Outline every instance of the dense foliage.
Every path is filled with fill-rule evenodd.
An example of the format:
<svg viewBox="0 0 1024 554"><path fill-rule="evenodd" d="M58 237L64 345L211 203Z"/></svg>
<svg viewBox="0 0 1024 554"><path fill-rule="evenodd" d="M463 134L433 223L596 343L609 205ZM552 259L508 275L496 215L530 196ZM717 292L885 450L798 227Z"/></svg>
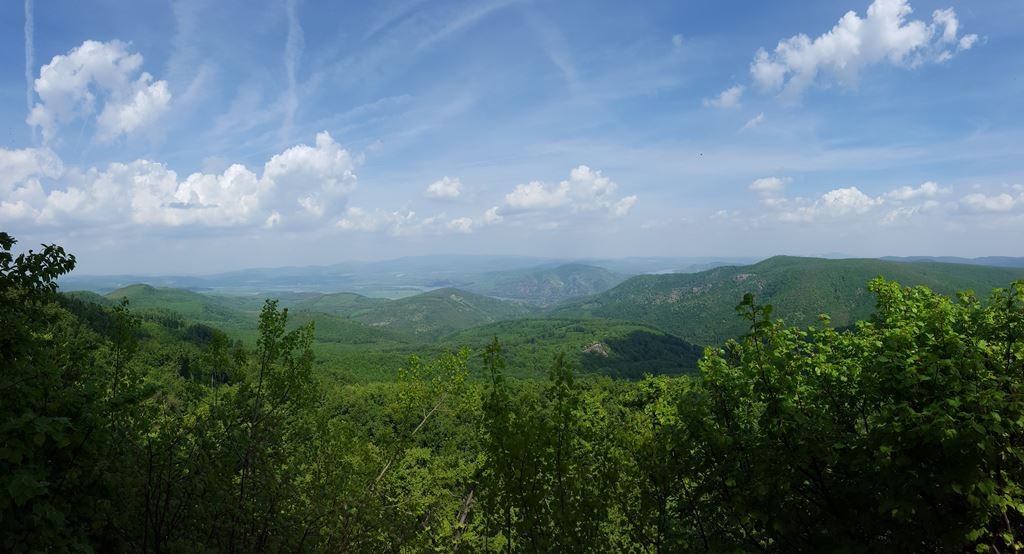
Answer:
<svg viewBox="0 0 1024 554"><path fill-rule="evenodd" d="M0 548L4 551L678 552L683 551L857 552L1014 551L1024 546L1024 280L995 291L985 302L967 292L956 299L876 278L868 287L878 300L875 315L849 328L786 326L748 294L737 309L748 333L702 355L699 376L656 376L633 381L578 375L571 359L560 353L547 362L547 379L518 380L509 375L507 359L516 355L496 337L479 356L463 348L406 362L396 382L349 384L323 381L313 358L314 325L295 325L289 312L271 300L264 305L249 349L218 330L165 311L134 313L125 305L105 306L56 294L54 278L74 268L74 259L55 245L14 257L12 238L0 232Z"/></svg>

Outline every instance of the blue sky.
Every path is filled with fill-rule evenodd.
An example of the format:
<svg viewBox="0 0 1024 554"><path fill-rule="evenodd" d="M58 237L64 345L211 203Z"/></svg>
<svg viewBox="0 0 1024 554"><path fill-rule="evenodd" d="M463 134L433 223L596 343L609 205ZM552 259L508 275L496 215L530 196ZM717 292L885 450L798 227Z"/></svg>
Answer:
<svg viewBox="0 0 1024 554"><path fill-rule="evenodd" d="M27 244L58 242L78 255L82 272L202 273L242 267L324 263L436 253L558 256L844 254L1024 255L1024 32L1024 4L1015 0L976 2L905 0L794 2L397 1L393 2L136 1L2 3L0 15L0 226Z"/></svg>

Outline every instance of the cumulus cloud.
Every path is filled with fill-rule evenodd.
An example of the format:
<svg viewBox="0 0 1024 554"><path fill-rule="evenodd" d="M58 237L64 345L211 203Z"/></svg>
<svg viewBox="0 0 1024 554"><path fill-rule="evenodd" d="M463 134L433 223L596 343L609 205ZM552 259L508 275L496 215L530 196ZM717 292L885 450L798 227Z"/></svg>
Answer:
<svg viewBox="0 0 1024 554"><path fill-rule="evenodd" d="M288 209L298 204L307 215L315 218L332 217L344 207L344 198L355 189L357 180L354 170L354 162L349 152L341 147L325 130L317 134L314 146L298 145L272 157L265 165L263 179L275 198L276 204Z"/></svg>
<svg viewBox="0 0 1024 554"><path fill-rule="evenodd" d="M512 210L523 212L532 211L548 211L558 209L567 209L574 213L603 211L614 217L626 216L637 200L636 196L614 198L619 185L602 174L601 170L594 170L587 166L581 165L572 170L568 179L562 181L556 185L551 185L538 181L517 185L513 191L504 196L504 205Z"/></svg>
<svg viewBox="0 0 1024 554"><path fill-rule="evenodd" d="M822 218L832 218L863 214L882 203L881 199L868 196L854 186L832 190L824 194L813 202L807 205L797 206L793 209L783 211L779 217L784 221L807 222Z"/></svg>
<svg viewBox="0 0 1024 554"><path fill-rule="evenodd" d="M110 164L104 168L65 171L58 157L47 148L11 151L0 149L0 213L12 220L23 220L42 225L76 223L93 226L127 222L142 226L166 226L199 225L213 227L260 225L269 228L308 225L343 212L347 196L357 185L351 156L324 131L316 136L315 145L298 145L274 156L265 164L261 175L239 164L232 165L221 173L193 173L181 180L175 171L158 162L146 160ZM41 185L44 179L58 180L48 191Z"/></svg>
<svg viewBox="0 0 1024 554"><path fill-rule="evenodd" d="M462 195L462 182L457 178L451 178L445 175L443 178L430 184L426 190L426 196L437 199L455 199Z"/></svg>
<svg viewBox="0 0 1024 554"><path fill-rule="evenodd" d="M953 9L935 10L930 23L922 20L907 20L913 11L908 0L876 0L868 7L866 17L862 18L854 11L847 12L832 29L813 39L802 33L780 41L772 52L759 49L750 68L752 79L765 91L782 90L784 96L797 97L823 75L828 75L846 86L855 83L863 69L869 66L887 63L892 65L911 67L930 62L939 63L949 59L957 52L970 49L979 38L975 35L958 36L959 22Z"/></svg>
<svg viewBox="0 0 1024 554"><path fill-rule="evenodd" d="M60 127L81 118L96 116L96 140L107 141L129 135L152 124L167 110L171 100L171 95L166 81L156 80L147 72L140 72L143 61L141 54L130 52L128 44L115 40L106 43L88 40L64 55L58 55L40 69L40 75L34 82L34 89L40 100L33 107L27 119L29 125L42 131L44 141L52 141Z"/></svg>
<svg viewBox="0 0 1024 554"><path fill-rule="evenodd" d="M716 97L702 100L705 107L724 108L738 108L744 91L744 86L737 85L729 88L723 91Z"/></svg>
<svg viewBox="0 0 1024 554"><path fill-rule="evenodd" d="M28 149L10 150L0 149L0 194L8 193L17 185L27 180L43 177L55 178L61 175L64 169L63 165L59 157L50 148L26 148Z"/></svg>

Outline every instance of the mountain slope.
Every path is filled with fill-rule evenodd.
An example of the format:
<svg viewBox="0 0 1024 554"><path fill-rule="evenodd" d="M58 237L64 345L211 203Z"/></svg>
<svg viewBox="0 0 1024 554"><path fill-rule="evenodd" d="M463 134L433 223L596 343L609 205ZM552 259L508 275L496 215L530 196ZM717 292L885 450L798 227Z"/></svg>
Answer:
<svg viewBox="0 0 1024 554"><path fill-rule="evenodd" d="M371 310L389 302L387 299L367 297L356 293L344 292L311 296L302 300L287 303L285 304L296 309L316 311L334 315L347 317Z"/></svg>
<svg viewBox="0 0 1024 554"><path fill-rule="evenodd" d="M759 303L772 303L775 308L774 315L796 325L815 325L819 313L829 313L835 326L845 326L869 316L874 310L875 299L866 289L867 282L878 275L893 279L904 285L926 285L938 292L949 294L966 289L986 291L1024 277L1024 269L1017 269L934 263L910 263L865 259L830 260L778 256L753 265L723 267L693 274L648 275L635 277L606 292L561 306L551 312L554 317L608 317L650 324L697 344L714 344L742 334L746 329L744 321L735 314L734 308L747 292L754 293Z"/></svg>
<svg viewBox="0 0 1024 554"><path fill-rule="evenodd" d="M548 306L568 299L596 294L609 289L625 280L626 276L614 273L603 268L584 264L566 264L555 267L544 267L485 273L463 288L471 292L501 298L513 299L540 306Z"/></svg>
<svg viewBox="0 0 1024 554"><path fill-rule="evenodd" d="M118 289L104 296L109 300L118 301L126 297L131 308L137 310L170 310L190 320L232 325L248 324L253 318L238 307L230 305L231 301L182 289L170 288L159 288L142 284L135 284Z"/></svg>
<svg viewBox="0 0 1024 554"><path fill-rule="evenodd" d="M639 378L646 374L679 374L695 372L698 360L702 354L702 348L650 326L620 321L601 319L524 319L494 323L464 330L443 338L438 342L450 348L467 346L481 352L494 337L498 338L506 355L510 374L522 378L544 378L556 353L562 352L585 373L594 373L623 378Z"/></svg>
<svg viewBox="0 0 1024 554"><path fill-rule="evenodd" d="M500 300L452 288L442 288L413 296L386 302L364 311L352 314L352 318L373 327L383 328L420 339L433 339L463 329L494 322L525 317L532 313L532 309L518 303Z"/></svg>

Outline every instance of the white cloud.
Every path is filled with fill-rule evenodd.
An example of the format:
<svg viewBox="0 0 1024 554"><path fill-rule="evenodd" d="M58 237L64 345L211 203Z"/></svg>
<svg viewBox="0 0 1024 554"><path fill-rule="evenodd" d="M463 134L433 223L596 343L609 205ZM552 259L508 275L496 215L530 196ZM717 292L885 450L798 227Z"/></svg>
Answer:
<svg viewBox="0 0 1024 554"><path fill-rule="evenodd" d="M56 56L40 69L40 76L34 81L34 89L40 100L33 107L27 119L29 126L41 129L45 141L53 141L60 126L96 114L96 139L107 141L131 134L154 123L168 108L172 96L165 80L154 81L150 73L140 72L144 57L137 53L130 53L128 44L115 40L106 43L89 40L65 54Z"/></svg>
<svg viewBox="0 0 1024 554"><path fill-rule="evenodd" d="M630 196L624 197L614 204L611 209L611 215L614 217L625 217L633 207L637 201L637 195L632 195Z"/></svg>
<svg viewBox="0 0 1024 554"><path fill-rule="evenodd" d="M765 120L765 116L763 111L756 116L747 121L741 128L740 131L745 131L754 129L760 126Z"/></svg>
<svg viewBox="0 0 1024 554"><path fill-rule="evenodd" d="M426 196L438 199L451 199L458 198L462 193L462 182L457 178L451 178L445 175L443 178L430 184L426 190Z"/></svg>
<svg viewBox="0 0 1024 554"><path fill-rule="evenodd" d="M704 107L727 108L739 108L741 99L745 87L738 85L729 88L723 91L717 96L713 98L703 100Z"/></svg>
<svg viewBox="0 0 1024 554"><path fill-rule="evenodd" d="M74 210L86 209L90 213L96 213L101 218L107 214L101 213L104 207L115 207L128 212L132 221L138 224L173 226L196 224L211 226L233 226L247 223L258 212L265 190L256 174L240 165L232 165L220 175L193 173L179 183L175 172L156 162L138 161L129 164L111 164L79 198L89 206L75 206ZM130 204L123 206L115 199L119 189L130 193Z"/></svg>
<svg viewBox="0 0 1024 554"><path fill-rule="evenodd" d="M949 210L954 204L939 202L939 198L952 192L951 187L943 187L932 181L925 182L916 187L903 186L872 197L854 186L831 190L816 198L786 197L781 194L784 184L789 180L770 177L756 180L748 187L761 195L761 204L773 212L780 221L809 223L820 220L870 215L887 206L891 208L879 221L888 224L920 214L935 214ZM975 204L985 205L978 193L972 201L964 200L965 205Z"/></svg>
<svg viewBox="0 0 1024 554"><path fill-rule="evenodd" d="M964 196L961 200L961 204L970 210L976 212L1004 213L1012 211L1018 208L1024 208L1024 193L1014 196L1008 193L1004 192L1002 193L989 195L982 193L974 193Z"/></svg>
<svg viewBox="0 0 1024 554"><path fill-rule="evenodd" d="M782 191L789 179L774 177L757 178L749 185L749 189L764 195L773 195Z"/></svg>
<svg viewBox="0 0 1024 554"><path fill-rule="evenodd" d="M500 208L496 206L486 210L483 216L482 220L484 224L490 225L494 225L500 223L504 221L504 217L499 214Z"/></svg>
<svg viewBox="0 0 1024 554"><path fill-rule="evenodd" d="M18 184L30 179L43 177L50 178L55 178L63 174L64 168L59 157L50 148L33 148L14 150L8 150L0 148L0 195L8 193Z"/></svg>
<svg viewBox="0 0 1024 554"><path fill-rule="evenodd" d="M564 206L569 202L568 193L568 185L555 187L550 187L539 181L533 181L529 183L517 185L511 193L506 194L504 200L506 205L512 208L522 210L545 210Z"/></svg>
<svg viewBox="0 0 1024 554"><path fill-rule="evenodd" d="M933 20L936 25L941 25L943 28L941 35L941 41L948 43L952 43L957 42L957 32L959 27L959 23L955 11L951 8L941 9L933 11Z"/></svg>
<svg viewBox="0 0 1024 554"><path fill-rule="evenodd" d="M42 225L77 223L89 226L107 226L129 222L141 226L167 226L198 225L212 227L263 225L268 228L307 225L342 212L347 196L357 186L351 156L325 132L317 135L315 146L299 145L274 156L265 164L262 176L239 164L231 165L221 173L193 173L181 180L175 171L158 162L140 159L129 163L113 163L104 168L65 171L58 157L47 148L11 151L0 149L0 206L6 218L29 221ZM47 192L40 184L43 178L61 180Z"/></svg>
<svg viewBox="0 0 1024 554"><path fill-rule="evenodd" d="M370 212L357 206L348 209L336 223L336 227L345 231L382 232L395 236L409 236L425 234L471 233L480 225L493 224L497 221L486 221L486 217L480 220L465 216L450 219L443 213L420 219L415 212L410 210L385 211L377 210Z"/></svg>
<svg viewBox="0 0 1024 554"><path fill-rule="evenodd" d="M857 215L863 215L884 202L883 198L877 198L866 195L855 186L830 190L813 201L802 199L771 198L765 205L776 210L779 220L786 222L800 222L807 223L822 219L839 218Z"/></svg>
<svg viewBox="0 0 1024 554"><path fill-rule="evenodd" d="M272 157L265 165L263 179L275 197L275 205L284 209L294 208L295 203L304 209L306 215L314 218L331 217L341 211L345 204L345 197L355 189L357 180L351 155L337 143L326 131L316 134L315 146L298 145ZM297 223L286 218L285 223Z"/></svg>
<svg viewBox="0 0 1024 554"><path fill-rule="evenodd" d="M465 217L461 217L452 220L447 223L447 228L454 231L462 233L468 233L472 232L474 224L473 218Z"/></svg>
<svg viewBox="0 0 1024 554"><path fill-rule="evenodd" d="M911 206L899 206L888 212L883 219L881 223L888 224L893 224L900 220L909 218L919 214L924 214L936 212L942 206L938 201L932 200L928 200L920 204Z"/></svg>
<svg viewBox="0 0 1024 554"><path fill-rule="evenodd" d="M761 49L757 52L750 68L752 79L764 90L782 90L784 96L795 98L817 81L822 74L828 74L843 84L850 85L855 83L861 71L868 66L885 63L900 66L915 66L928 62L940 62L950 58L957 51L969 49L977 40L975 34L957 38L959 23L953 9L935 10L931 24L921 20L908 20L912 10L908 0L875 0L868 8L866 17L862 18L852 11L847 12L831 30L813 39L802 33L780 41L772 52Z"/></svg>
<svg viewBox="0 0 1024 554"><path fill-rule="evenodd" d="M388 212L376 211L372 213L358 207L352 207L347 209L343 216L336 224L339 229L350 231L365 231L369 232L384 231L396 236L406 234L410 227L416 228L416 213L410 210Z"/></svg>
<svg viewBox="0 0 1024 554"><path fill-rule="evenodd" d="M267 218L264 224L264 228L271 229L276 226L280 224L281 218L279 212L273 211Z"/></svg>
<svg viewBox="0 0 1024 554"><path fill-rule="evenodd" d="M862 214L881 203L880 199L870 197L862 192L856 187L848 187L830 191L822 196L820 204L823 211L829 215L836 216L842 216L852 214Z"/></svg>
<svg viewBox="0 0 1024 554"><path fill-rule="evenodd" d="M538 181L517 185L513 191L505 195L504 202L507 207L520 211L546 211L563 208L570 209L573 213L586 212L605 211L611 216L621 216L626 214L636 201L635 195L616 199L614 195L619 185L598 171L582 165L573 169L568 180L564 180L556 185L549 185Z"/></svg>
<svg viewBox="0 0 1024 554"><path fill-rule="evenodd" d="M684 43L684 36L681 34L674 34L671 39L672 44L675 49L683 48Z"/></svg>
<svg viewBox="0 0 1024 554"><path fill-rule="evenodd" d="M905 201L923 198L933 198L940 195L950 194L951 189L947 187L940 187L937 183L929 181L924 183L917 187L904 186L896 189L885 194L884 199L892 201Z"/></svg>
<svg viewBox="0 0 1024 554"><path fill-rule="evenodd" d="M961 50L968 50L974 46L979 39L978 35L974 34L970 34L961 38L958 43L958 48Z"/></svg>

